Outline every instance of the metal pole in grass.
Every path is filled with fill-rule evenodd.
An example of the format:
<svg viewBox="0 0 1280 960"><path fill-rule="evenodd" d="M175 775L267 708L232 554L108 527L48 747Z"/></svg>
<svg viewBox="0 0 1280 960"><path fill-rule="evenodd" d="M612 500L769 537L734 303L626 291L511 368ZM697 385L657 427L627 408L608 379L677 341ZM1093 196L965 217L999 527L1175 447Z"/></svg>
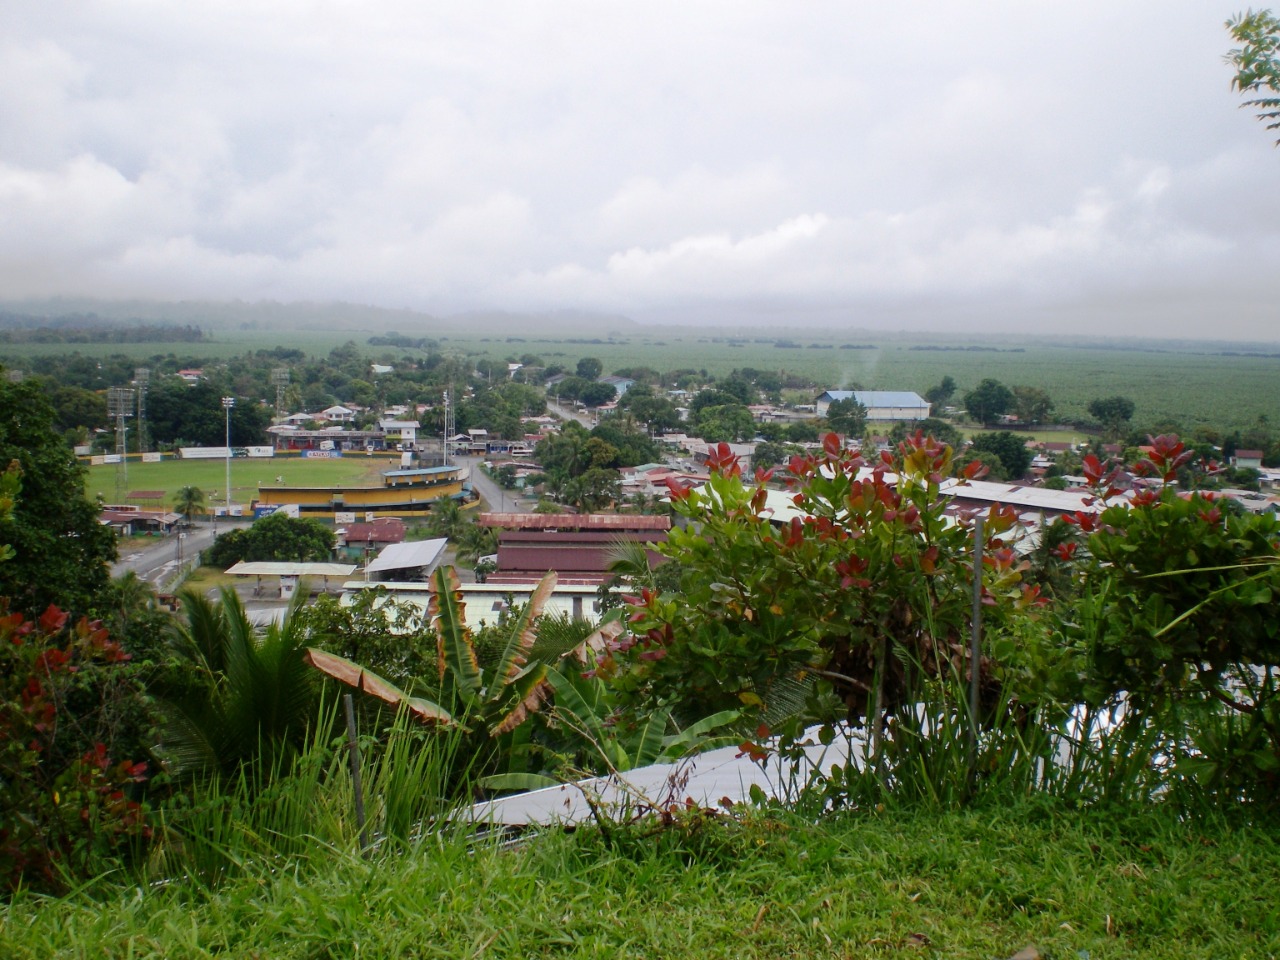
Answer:
<svg viewBox="0 0 1280 960"><path fill-rule="evenodd" d="M984 538L984 520L980 516L975 518L974 531L972 601L970 655L969 726L969 752L968 763L971 777L976 767L979 699L981 618L982 574Z"/></svg>
<svg viewBox="0 0 1280 960"><path fill-rule="evenodd" d="M344 703L348 736L349 760L353 785L356 817L362 855L367 852L368 842L365 821L365 810L360 765L360 754L357 736L352 694L344 694Z"/></svg>

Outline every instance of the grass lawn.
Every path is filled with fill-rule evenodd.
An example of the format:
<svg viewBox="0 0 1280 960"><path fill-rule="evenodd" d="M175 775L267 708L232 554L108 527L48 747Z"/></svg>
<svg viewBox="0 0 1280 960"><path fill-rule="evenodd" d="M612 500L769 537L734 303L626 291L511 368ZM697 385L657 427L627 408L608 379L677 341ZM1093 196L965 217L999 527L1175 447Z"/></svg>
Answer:
<svg viewBox="0 0 1280 960"><path fill-rule="evenodd" d="M231 460L232 501L246 505L256 496L258 487L274 486L279 475L289 486L380 485L382 471L395 468L397 462L389 459L355 456L329 460L294 458L251 459L241 458ZM164 506L171 508L177 491L186 486L194 486L205 492L206 508L213 504L212 491L218 491L217 503L221 505L226 479L226 464L224 460L185 460L175 459L154 463L129 462L127 469L127 482L122 493L138 490L165 490ZM118 466L112 465L89 466L85 492L91 497L100 495L108 502L115 502Z"/></svg>
<svg viewBox="0 0 1280 960"><path fill-rule="evenodd" d="M424 957L635 957L670 958L889 957L1006 958L1034 944L1043 958L1267 958L1280 954L1280 831L1275 828L1186 823L1162 808L1071 811L1049 803L951 812L921 811L835 817L814 823L790 816L752 815L742 822L694 818L675 827L622 828L609 845L595 829L545 835L514 848L433 837L410 851L364 859L317 844L311 856L248 866L246 874L213 891L180 882L157 888L115 877L61 900L22 896L4 908L0 952L5 957Z"/></svg>
<svg viewBox="0 0 1280 960"><path fill-rule="evenodd" d="M1077 431L1067 430L1058 431L1033 429L1025 430L1016 429L1011 431L999 430L990 430L979 428L960 428L966 439L974 439L981 434L1011 432L1019 436L1046 442L1067 442L1075 444L1087 444L1098 438L1096 436Z"/></svg>

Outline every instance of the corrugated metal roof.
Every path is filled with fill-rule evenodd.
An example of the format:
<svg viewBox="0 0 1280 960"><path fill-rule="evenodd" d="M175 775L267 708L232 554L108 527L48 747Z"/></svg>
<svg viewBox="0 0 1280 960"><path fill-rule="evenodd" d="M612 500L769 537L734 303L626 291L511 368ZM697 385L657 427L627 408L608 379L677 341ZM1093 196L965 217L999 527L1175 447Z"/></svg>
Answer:
<svg viewBox="0 0 1280 960"><path fill-rule="evenodd" d="M854 398L865 407L928 407L929 403L913 391L868 391L830 390L821 395L819 399L826 398L832 401Z"/></svg>
<svg viewBox="0 0 1280 960"><path fill-rule="evenodd" d="M717 808L725 798L735 803L748 801L753 786L758 787L769 797L783 801L794 795L814 771L852 762L860 767L864 741L861 736L845 727L828 747L819 743L816 726L807 732L803 758L793 767L773 754L762 764L751 761L737 746L723 747L677 762L643 767L610 777L588 779L475 804L466 813L472 822L514 826L587 823L593 816L592 806L611 818L617 819L671 802L683 803L687 798L702 807Z"/></svg>
<svg viewBox="0 0 1280 960"><path fill-rule="evenodd" d="M227 574L242 575L275 576L349 576L357 567L353 564L324 563L316 562L249 562L241 561L226 570Z"/></svg>
<svg viewBox="0 0 1280 960"><path fill-rule="evenodd" d="M664 516L614 514L540 514L518 513L483 513L477 518L480 525L517 530L600 530L617 531L636 530L649 531L670 529L670 517Z"/></svg>
<svg viewBox="0 0 1280 960"><path fill-rule="evenodd" d="M388 570L424 567L428 567L437 561L447 546L447 540L442 538L393 544L382 549L377 557L369 563L367 569L370 573Z"/></svg>

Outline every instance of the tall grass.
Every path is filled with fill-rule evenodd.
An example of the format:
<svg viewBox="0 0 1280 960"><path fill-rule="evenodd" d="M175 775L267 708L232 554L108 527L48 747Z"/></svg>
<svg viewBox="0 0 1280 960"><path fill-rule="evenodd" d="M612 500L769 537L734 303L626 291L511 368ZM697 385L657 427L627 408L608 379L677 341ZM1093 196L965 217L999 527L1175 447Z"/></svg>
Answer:
<svg viewBox="0 0 1280 960"><path fill-rule="evenodd" d="M161 837L146 867L149 880L162 883L185 882L212 887L235 875L286 863L295 870L309 863L326 864L337 852L361 853L361 829L356 816L356 795L345 733L337 735L338 701L332 700L323 705L306 747L290 759L276 759L272 767L259 769L247 764L234 776L210 779L194 785L185 801L164 810ZM463 752L466 736L459 730L426 730L403 711L383 733L359 737L361 778L370 846L405 849L442 822L457 805L470 799L471 758Z"/></svg>
<svg viewBox="0 0 1280 960"><path fill-rule="evenodd" d="M992 698L975 723L969 712L968 685L959 676L927 679L917 684L912 702L889 713L878 741L863 730L848 730L850 763L817 772L792 790L799 808L814 811L841 807L955 809L975 803L1013 803L1036 798L1052 799L1073 806L1143 807L1157 800L1188 816L1214 816L1230 792L1205 785L1208 778L1188 775L1197 758L1195 743L1214 732L1234 733L1233 718L1222 711L1201 711L1176 730L1116 697L1101 705L1042 703L1029 708L1003 693Z"/></svg>

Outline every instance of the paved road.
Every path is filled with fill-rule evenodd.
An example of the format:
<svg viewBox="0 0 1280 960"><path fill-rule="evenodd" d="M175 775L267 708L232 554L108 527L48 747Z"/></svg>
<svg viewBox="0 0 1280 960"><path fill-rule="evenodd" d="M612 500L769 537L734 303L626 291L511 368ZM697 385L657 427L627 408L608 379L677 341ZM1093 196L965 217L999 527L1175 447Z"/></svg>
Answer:
<svg viewBox="0 0 1280 960"><path fill-rule="evenodd" d="M484 458L457 458L460 463L465 463L470 467L472 484L490 512L531 513L535 500L521 496L520 491L514 490L504 490L484 472L480 465Z"/></svg>
<svg viewBox="0 0 1280 960"><path fill-rule="evenodd" d="M589 429L596 425L595 418L591 415L566 406L560 405L548 398L547 407L550 413L557 415L564 419L572 419Z"/></svg>
<svg viewBox="0 0 1280 960"><path fill-rule="evenodd" d="M212 525L196 523L179 541L179 534L172 534L140 549L137 542L123 545L120 558L112 567L112 576L118 576L129 571L135 572L140 579L153 584L164 581L176 569L180 558L189 561L196 553L212 544L214 536ZM247 526L247 521L219 521L218 528L223 533L234 527Z"/></svg>

